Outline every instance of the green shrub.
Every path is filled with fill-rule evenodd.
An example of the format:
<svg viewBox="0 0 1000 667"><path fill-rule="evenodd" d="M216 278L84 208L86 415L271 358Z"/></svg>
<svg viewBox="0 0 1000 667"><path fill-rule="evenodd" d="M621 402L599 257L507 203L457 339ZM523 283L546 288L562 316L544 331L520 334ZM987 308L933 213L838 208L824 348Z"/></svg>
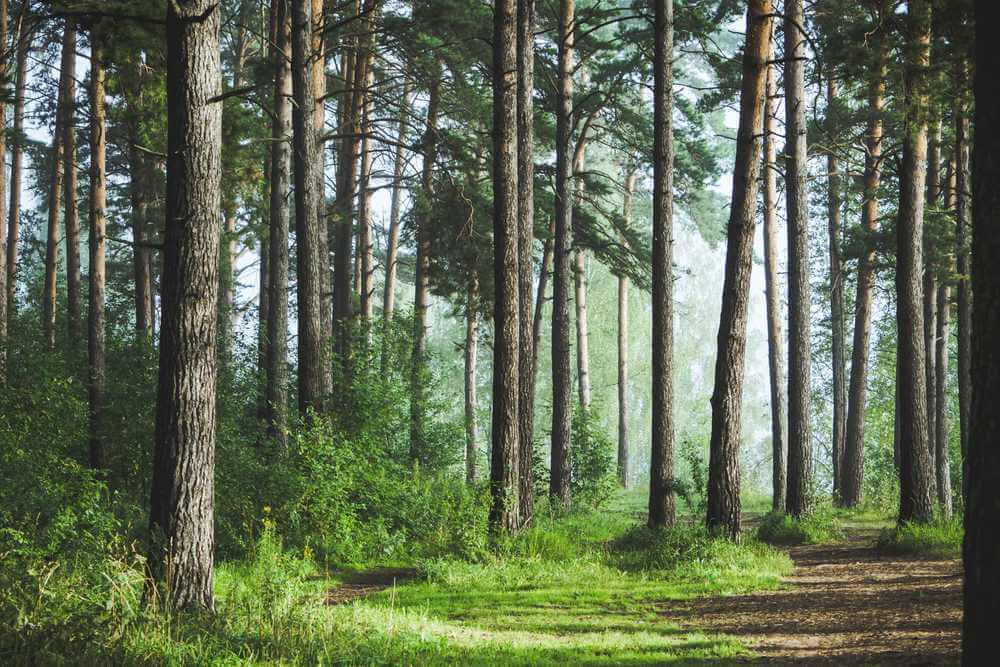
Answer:
<svg viewBox="0 0 1000 667"><path fill-rule="evenodd" d="M571 462L572 470L571 489L574 504L592 508L601 506L609 500L618 488L617 473L616 447L601 424L597 410L578 408L574 410L572 425Z"/></svg>
<svg viewBox="0 0 1000 667"><path fill-rule="evenodd" d="M962 517L939 518L927 523L907 522L888 530L882 531L877 542L877 549L881 552L887 554L916 555L947 559L957 559L961 557L964 532Z"/></svg>
<svg viewBox="0 0 1000 667"><path fill-rule="evenodd" d="M792 545L797 544L812 544L832 541L842 537L842 533L830 508L821 507L801 518L796 518L782 512L771 512L764 516L756 532L757 539L770 544Z"/></svg>

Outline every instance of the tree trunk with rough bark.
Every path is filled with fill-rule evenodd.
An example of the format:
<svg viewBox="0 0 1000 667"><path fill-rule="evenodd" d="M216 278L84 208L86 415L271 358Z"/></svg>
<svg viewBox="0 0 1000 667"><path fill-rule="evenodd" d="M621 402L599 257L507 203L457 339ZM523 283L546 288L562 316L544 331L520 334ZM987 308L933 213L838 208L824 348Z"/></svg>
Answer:
<svg viewBox="0 0 1000 667"><path fill-rule="evenodd" d="M106 109L105 102L106 76L104 66L104 36L98 28L91 28L90 98L91 105L90 122L90 154L89 267L88 357L90 444L90 466L96 470L105 470L108 466L108 453L104 433L105 371L106 364L105 341L105 290L106 274L105 257L106 235L106 144Z"/></svg>
<svg viewBox="0 0 1000 667"><path fill-rule="evenodd" d="M77 199L76 139L76 30L73 21L68 19L64 40L64 46L68 51L66 65L68 69L63 131L64 211L64 219L66 250L67 296L67 323L70 347L74 348L81 336L81 287L80 232Z"/></svg>
<svg viewBox="0 0 1000 667"><path fill-rule="evenodd" d="M868 378L873 294L875 285L875 258L874 237L878 224L878 195L881 177L883 120L882 113L886 88L885 77L888 57L888 39L880 29L875 35L876 63L868 78L868 117L865 135L864 200L862 210L862 228L865 235L865 247L859 259L856 297L845 445L841 476L841 503L846 507L856 507L862 499L864 463L864 426ZM883 1L879 3L878 12L880 17L885 8Z"/></svg>
<svg viewBox="0 0 1000 667"><path fill-rule="evenodd" d="M766 77L773 9L771 0L749 0L746 23L746 41L743 54L740 112L728 233L725 272L712 403L712 423L709 470L707 524L710 530L720 532L735 540L739 538L741 518L739 453L741 432L741 408L745 363L746 335L757 193L763 124L763 103L766 93Z"/></svg>
<svg viewBox="0 0 1000 667"><path fill-rule="evenodd" d="M220 41L221 7L213 0L192 0L183 4L167 3L167 49L168 150L166 206L160 362L150 524L151 540L149 563L154 576L166 582L168 604L176 608L213 608L213 500L216 408L216 332L220 241L221 105L208 101L221 94Z"/></svg>
<svg viewBox="0 0 1000 667"><path fill-rule="evenodd" d="M673 108L673 0L656 0L654 19L654 64L653 228L652 277L652 418L649 507L648 525L653 529L670 528L675 522L674 458L675 428L674 418L673 357L674 342L673 333L673 165L674 155L672 118Z"/></svg>
<svg viewBox="0 0 1000 667"><path fill-rule="evenodd" d="M48 210L45 247L44 280L42 299L42 329L43 339L49 350L55 350L55 337L57 310L57 298L60 231L60 210L62 202L63 176L64 130L67 101L66 96L69 79L69 62L71 52L67 46L68 29L64 31L61 57L59 87L54 134L52 142L51 165L51 175L49 183Z"/></svg>
<svg viewBox="0 0 1000 667"><path fill-rule="evenodd" d="M0 98L0 168L0 219L0 387L6 382L7 370L8 302L7 304L7 230L6 226L7 212L7 184L6 161L7 154L6 111L6 101ZM8 43L8 27L9 9L7 0L0 0L0 72L6 78L9 74L9 63L11 52Z"/></svg>
<svg viewBox="0 0 1000 667"><path fill-rule="evenodd" d="M366 327L369 327L374 311L374 265L372 191L370 186L373 165L372 136L375 130L373 89L374 85L374 67L366 66L363 135L361 149L361 166L358 199L359 246L358 250L360 270L360 311Z"/></svg>
<svg viewBox="0 0 1000 667"><path fill-rule="evenodd" d="M931 478L934 483L931 496L937 497L936 480L936 458L934 448L936 433L936 418L937 414L935 385L937 357L936 337L938 308L937 300L938 292L938 276L934 265L934 239L929 237L928 231L925 225L922 237L924 263L923 276L924 368L927 390L926 394L928 431L929 457L931 468ZM937 112L932 110L933 119L929 128L926 182L926 199L925 208L936 206L940 191L941 127Z"/></svg>
<svg viewBox="0 0 1000 667"><path fill-rule="evenodd" d="M844 277L844 264L842 256L843 229L841 219L841 177L838 157L831 149L827 156L828 186L827 195L828 234L830 270L831 310L831 341L833 400L832 464L833 470L833 489L835 497L839 497L841 489L843 451L845 447L846 405L845 375L846 371L845 354ZM832 106L838 96L838 84L831 74L827 83L827 103Z"/></svg>
<svg viewBox="0 0 1000 667"><path fill-rule="evenodd" d="M150 227L149 214L149 204L151 196L149 184L151 167L148 158L139 150L140 138L139 117L143 92L143 70L139 59L134 59L123 78L127 77L128 94L124 97L128 116L126 123L129 145L127 152L129 176L129 192L131 211L131 226L134 245L132 249L133 268L134 314L137 339L148 342L152 341L153 325L152 264L147 231Z"/></svg>
<svg viewBox="0 0 1000 667"><path fill-rule="evenodd" d="M618 280L618 328L617 332L618 354L618 438L617 471L619 484L627 490L629 482L629 415L630 407L628 382L629 376L629 356L628 352L629 326L628 300L629 296L629 281L626 275L619 275ZM631 165L625 177L623 197L623 219L625 225L630 225L632 214L632 198L634 193L636 180L636 170Z"/></svg>
<svg viewBox="0 0 1000 667"><path fill-rule="evenodd" d="M520 271L519 284L519 452L519 518L523 526L532 520L534 505L534 411L535 389L533 320L534 174L534 50L535 0L517 0L517 17L516 56L517 78L516 98L518 166L518 250Z"/></svg>
<svg viewBox="0 0 1000 667"><path fill-rule="evenodd" d="M489 520L493 533L511 533L520 527L518 493L520 363L520 285L521 271L519 265L517 91L517 33L516 0L496 0L494 14L493 68L493 162L494 218L494 283L495 289L492 441L490 482L492 499Z"/></svg>
<svg viewBox="0 0 1000 667"><path fill-rule="evenodd" d="M410 457L419 461L425 450L425 428L427 357L427 312L429 307L430 223L423 213L417 223L417 247L414 292L414 318L413 343L411 359L410 400L411 429L410 434ZM430 86L424 143L424 160L421 184L424 196L430 201L434 195L434 167L437 149L437 126L440 100L441 64L437 62Z"/></svg>
<svg viewBox="0 0 1000 667"><path fill-rule="evenodd" d="M313 23L311 0L292 0L292 58L294 162L295 168L295 220L297 249L298 367L299 412L304 416L311 409L322 413L330 382L325 350L326 335L323 326L323 293L326 249L320 223L319 167L315 119L314 80L309 63L314 56L310 34Z"/></svg>
<svg viewBox="0 0 1000 667"><path fill-rule="evenodd" d="M786 196L788 251L788 286L789 352L788 359L789 403L788 426L789 439L786 511L797 518L811 511L812 478L811 403L811 372L810 293L808 255L808 169L806 111L804 80L806 35L801 32L805 22L802 0L786 0L783 28L785 63L786 175Z"/></svg>
<svg viewBox="0 0 1000 667"><path fill-rule="evenodd" d="M962 58L956 68L956 86L957 90L955 116L955 155L957 180L956 187L956 237L957 309L956 313L957 353L957 376L959 407L959 421L961 450L964 458L968 448L968 440L971 427L971 371L972 292L970 283L971 269L971 251L970 242L971 230L970 215L972 187L970 169L970 157L969 142L971 138L968 95L969 77L968 63Z"/></svg>
<svg viewBox="0 0 1000 667"><path fill-rule="evenodd" d="M973 225L972 286L975 301L973 306L971 419L967 453L969 477L967 483L968 502L965 510L964 561L964 608L962 642L963 665L991 664L996 654L997 619L1000 615L1000 570L997 566L997 555L1000 550L1000 504L997 500L997 491L1000 486L1000 421L996 407L996 398L1000 393L1000 289L1000 193L995 184L1000 180L1000 134L995 130L1000 124L1000 56L993 42L995 26L1000 22L1000 6L987 0L977 0L975 4L975 93L972 210Z"/></svg>
<svg viewBox="0 0 1000 667"><path fill-rule="evenodd" d="M477 370L479 329L477 307L478 303L478 280L474 277L470 283L466 306L466 334L464 356L464 374L465 402L464 411L466 438L465 448L466 482L471 485L475 483L477 475L478 452L477 401Z"/></svg>
<svg viewBox="0 0 1000 667"><path fill-rule="evenodd" d="M575 0L560 0L558 19L558 79L557 84L556 137L555 225L553 259L552 368L552 389L553 393L550 476L550 494L556 504L568 508L571 502L571 472L570 459L572 411L571 396L569 293L573 194L570 188L572 172L573 91Z"/></svg>
<svg viewBox="0 0 1000 667"><path fill-rule="evenodd" d="M765 290L768 335L772 452L772 509L779 512L785 509L787 474L787 443L785 379L781 307L782 303L777 254L777 210L778 200L776 178L777 171L776 150L777 129L776 125L778 97L774 65L769 65L767 75L767 91L765 105L763 185Z"/></svg>
<svg viewBox="0 0 1000 667"><path fill-rule="evenodd" d="M291 23L286 0L272 0L271 8L276 47L272 53L274 76L273 96L272 143L270 149L270 198L268 236L268 271L267 348L265 393L268 433L283 447L287 445L288 415L288 349L287 338L288 316L288 293L291 165L292 159L292 81L291 64L287 55L290 41Z"/></svg>
<svg viewBox="0 0 1000 667"><path fill-rule="evenodd" d="M927 409L922 286L923 253L922 246L928 139L927 122L927 78L924 72L929 63L931 10L929 0L910 0L906 17L905 82L905 132L902 155L896 272L897 320L900 460L900 521L929 521L933 514L933 480L928 442Z"/></svg>
<svg viewBox="0 0 1000 667"><path fill-rule="evenodd" d="M951 294L950 286L942 281L938 286L936 329L936 359L934 391L936 395L935 406L936 410L934 448L935 468L937 476L937 487L938 501L944 516L950 517L952 513L952 497L950 473L948 408L948 379L950 302Z"/></svg>
<svg viewBox="0 0 1000 667"><path fill-rule="evenodd" d="M396 281L398 269L398 251L401 226L402 198L405 187L403 183L406 161L404 146L407 140L410 108L411 83L407 72L404 76L404 84L399 114L393 175L393 183L390 208L390 220L387 245L384 293L383 300L383 316L387 322L392 320L394 313Z"/></svg>
<svg viewBox="0 0 1000 667"><path fill-rule="evenodd" d="M21 204L22 189L25 100L27 72L27 61L31 47L33 28L26 15L26 11L22 10L19 17L19 27L17 33L15 86L10 188L9 222L7 234L6 261L7 278L6 283L7 313L16 311L17 265L17 253L20 230Z"/></svg>

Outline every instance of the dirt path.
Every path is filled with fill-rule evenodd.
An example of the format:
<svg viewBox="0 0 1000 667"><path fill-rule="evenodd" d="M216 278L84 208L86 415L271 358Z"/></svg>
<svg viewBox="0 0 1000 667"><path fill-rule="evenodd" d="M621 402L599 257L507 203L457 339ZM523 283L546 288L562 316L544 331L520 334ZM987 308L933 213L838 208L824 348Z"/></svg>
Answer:
<svg viewBox="0 0 1000 667"><path fill-rule="evenodd" d="M791 588L751 595L700 598L665 614L682 625L741 637L761 657L751 662L820 665L866 664L921 665L957 664L959 660L962 586L960 562L880 556L873 548L873 533L854 533L842 544L793 547L789 552L797 567L786 580Z"/></svg>
<svg viewBox="0 0 1000 667"><path fill-rule="evenodd" d="M405 568L378 568L344 575L341 583L327 591L325 603L331 605L344 604L373 594L412 579L416 576L416 570Z"/></svg>

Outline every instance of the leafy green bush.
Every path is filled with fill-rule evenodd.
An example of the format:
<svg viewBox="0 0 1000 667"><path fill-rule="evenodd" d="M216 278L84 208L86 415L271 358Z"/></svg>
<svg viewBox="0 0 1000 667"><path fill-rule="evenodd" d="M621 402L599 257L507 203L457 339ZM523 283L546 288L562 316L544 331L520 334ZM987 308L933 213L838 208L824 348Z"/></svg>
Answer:
<svg viewBox="0 0 1000 667"><path fill-rule="evenodd" d="M600 506L609 500L618 488L616 473L616 447L601 424L597 410L578 408L573 413L572 428L571 460L572 472L571 488L574 504L592 508Z"/></svg>
<svg viewBox="0 0 1000 667"><path fill-rule="evenodd" d="M830 508L819 507L809 514L801 518L796 518L782 512L771 512L764 516L756 532L757 539L767 543L785 545L822 543L838 539L843 535Z"/></svg>
<svg viewBox="0 0 1000 667"><path fill-rule="evenodd" d="M882 531L878 539L877 548L881 553L924 556L947 559L956 559L961 557L964 532L962 517L957 516L948 519L939 518L927 523L907 522L888 530Z"/></svg>

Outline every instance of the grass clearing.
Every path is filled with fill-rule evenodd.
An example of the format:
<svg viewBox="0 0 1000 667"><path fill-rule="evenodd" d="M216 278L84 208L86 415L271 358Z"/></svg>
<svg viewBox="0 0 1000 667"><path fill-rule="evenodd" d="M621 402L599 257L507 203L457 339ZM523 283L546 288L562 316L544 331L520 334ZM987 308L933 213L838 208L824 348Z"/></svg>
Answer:
<svg viewBox="0 0 1000 667"><path fill-rule="evenodd" d="M780 512L770 512L762 518L756 532L757 538L763 542L770 544L783 545L812 544L835 541L841 539L844 533L832 508L824 505L816 508L809 515L799 518Z"/></svg>
<svg viewBox="0 0 1000 667"><path fill-rule="evenodd" d="M961 559L964 532L962 517L954 517L947 519L940 517L928 523L908 522L881 532L877 544L878 551L886 554L922 556L945 559Z"/></svg>

